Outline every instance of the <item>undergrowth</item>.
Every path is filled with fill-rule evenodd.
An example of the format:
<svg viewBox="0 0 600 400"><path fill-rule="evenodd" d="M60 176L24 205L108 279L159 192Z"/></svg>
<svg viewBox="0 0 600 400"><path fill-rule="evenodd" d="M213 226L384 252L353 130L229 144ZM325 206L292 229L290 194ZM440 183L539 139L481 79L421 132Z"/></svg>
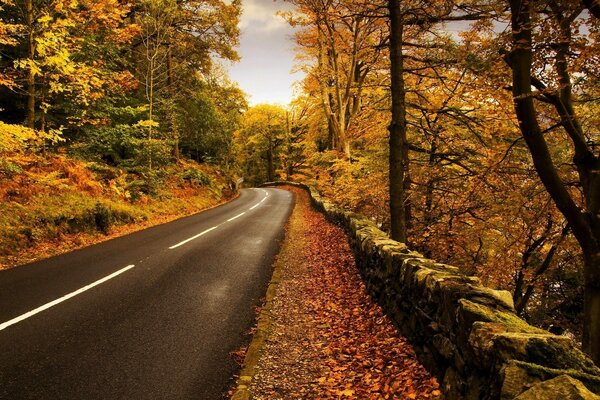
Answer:
<svg viewBox="0 0 600 400"><path fill-rule="evenodd" d="M63 154L43 156L3 153L0 165L0 269L16 265L103 240L107 238L198 211L217 204L233 194L229 188L229 180L224 173L217 168L188 161L153 170L141 167L123 169L96 162L87 162L71 158Z"/></svg>

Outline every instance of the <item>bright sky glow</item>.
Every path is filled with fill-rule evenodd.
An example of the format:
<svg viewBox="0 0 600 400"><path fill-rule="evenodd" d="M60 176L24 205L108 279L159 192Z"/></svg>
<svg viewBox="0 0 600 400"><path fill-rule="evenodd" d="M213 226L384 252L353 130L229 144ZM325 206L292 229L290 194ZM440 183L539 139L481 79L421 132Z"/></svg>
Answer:
<svg viewBox="0 0 600 400"><path fill-rule="evenodd" d="M294 82L301 79L302 75L298 73L292 74L294 62L294 50L293 30L282 18L276 15L278 10L288 9L289 5L280 0L244 0L242 4L243 12L240 23L241 32L239 53L242 61L231 66L229 72L231 79L238 82L240 86L249 96L249 101L252 106L261 103L277 103L283 105L287 105L293 97L293 86Z"/></svg>

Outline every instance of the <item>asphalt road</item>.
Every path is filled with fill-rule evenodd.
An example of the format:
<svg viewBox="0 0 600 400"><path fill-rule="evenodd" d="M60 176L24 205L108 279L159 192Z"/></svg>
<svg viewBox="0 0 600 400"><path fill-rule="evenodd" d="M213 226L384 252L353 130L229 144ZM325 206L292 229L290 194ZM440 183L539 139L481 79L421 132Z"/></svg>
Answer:
<svg viewBox="0 0 600 400"><path fill-rule="evenodd" d="M283 228L294 202L292 193L277 189L245 189L237 199L215 209L49 259L0 272L0 399L200 399L221 399L228 388L237 369L229 354L248 342L247 332L254 322L254 308L264 295L272 271L271 266L284 232Z"/></svg>

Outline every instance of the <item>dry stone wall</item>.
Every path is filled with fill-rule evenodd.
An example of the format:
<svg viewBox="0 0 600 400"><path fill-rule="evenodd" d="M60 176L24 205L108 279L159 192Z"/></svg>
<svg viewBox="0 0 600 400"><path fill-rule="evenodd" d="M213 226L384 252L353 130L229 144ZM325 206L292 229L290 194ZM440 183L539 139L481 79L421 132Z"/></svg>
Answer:
<svg viewBox="0 0 600 400"><path fill-rule="evenodd" d="M511 295L508 291L493 290L482 285L478 278L461 274L457 267L438 263L410 250L404 244L392 240L367 218L338 208L308 185L286 182L272 182L264 185L292 185L302 187L309 192L313 205L333 221L346 229L360 272L371 295L383 308L402 334L410 340L422 363L438 377L447 400L462 399L589 399L600 400L600 369L578 349L568 337L555 335L530 325L516 315Z"/></svg>

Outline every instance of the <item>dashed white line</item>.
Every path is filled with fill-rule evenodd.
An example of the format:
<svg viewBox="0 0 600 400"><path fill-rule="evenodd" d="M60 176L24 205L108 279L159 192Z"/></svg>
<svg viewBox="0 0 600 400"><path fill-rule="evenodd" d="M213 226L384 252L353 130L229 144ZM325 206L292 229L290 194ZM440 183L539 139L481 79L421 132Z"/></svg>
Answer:
<svg viewBox="0 0 600 400"><path fill-rule="evenodd" d="M169 247L169 249L174 249L187 243L211 231L218 228L219 225L212 227L200 233L172 246Z"/></svg>
<svg viewBox="0 0 600 400"><path fill-rule="evenodd" d="M241 213L227 220L229 222L234 220L244 215L246 213L244 212Z"/></svg>
<svg viewBox="0 0 600 400"><path fill-rule="evenodd" d="M113 278L135 267L135 265L128 265L128 266L77 290L48 303L10 320L0 324L0 331L5 329L10 326L15 324L52 307L84 292ZM210 228L181 242L169 247L169 249L174 249L183 245L209 232L218 228L221 224ZM265 196L260 202L249 208L249 210L253 210L266 200L269 194L264 188ZM243 212L227 220L228 223L244 215L247 212Z"/></svg>
<svg viewBox="0 0 600 400"><path fill-rule="evenodd" d="M174 249L183 245L217 228L223 224L218 224L220 225L215 226L204 231L181 242L169 247L169 249ZM269 193L262 189L260 190L263 190L266 194L266 195L260 202L249 208L249 210L253 210L266 200ZM243 212L231 218L227 219L227 222L230 222L244 215L247 212Z"/></svg>
<svg viewBox="0 0 600 400"><path fill-rule="evenodd" d="M128 265L128 266L94 282L68 294L57 299L19 316L10 320L0 324L0 331L5 329L10 326L22 321L32 316L50 308L73 297L86 291L111 279L129 270L136 265Z"/></svg>

